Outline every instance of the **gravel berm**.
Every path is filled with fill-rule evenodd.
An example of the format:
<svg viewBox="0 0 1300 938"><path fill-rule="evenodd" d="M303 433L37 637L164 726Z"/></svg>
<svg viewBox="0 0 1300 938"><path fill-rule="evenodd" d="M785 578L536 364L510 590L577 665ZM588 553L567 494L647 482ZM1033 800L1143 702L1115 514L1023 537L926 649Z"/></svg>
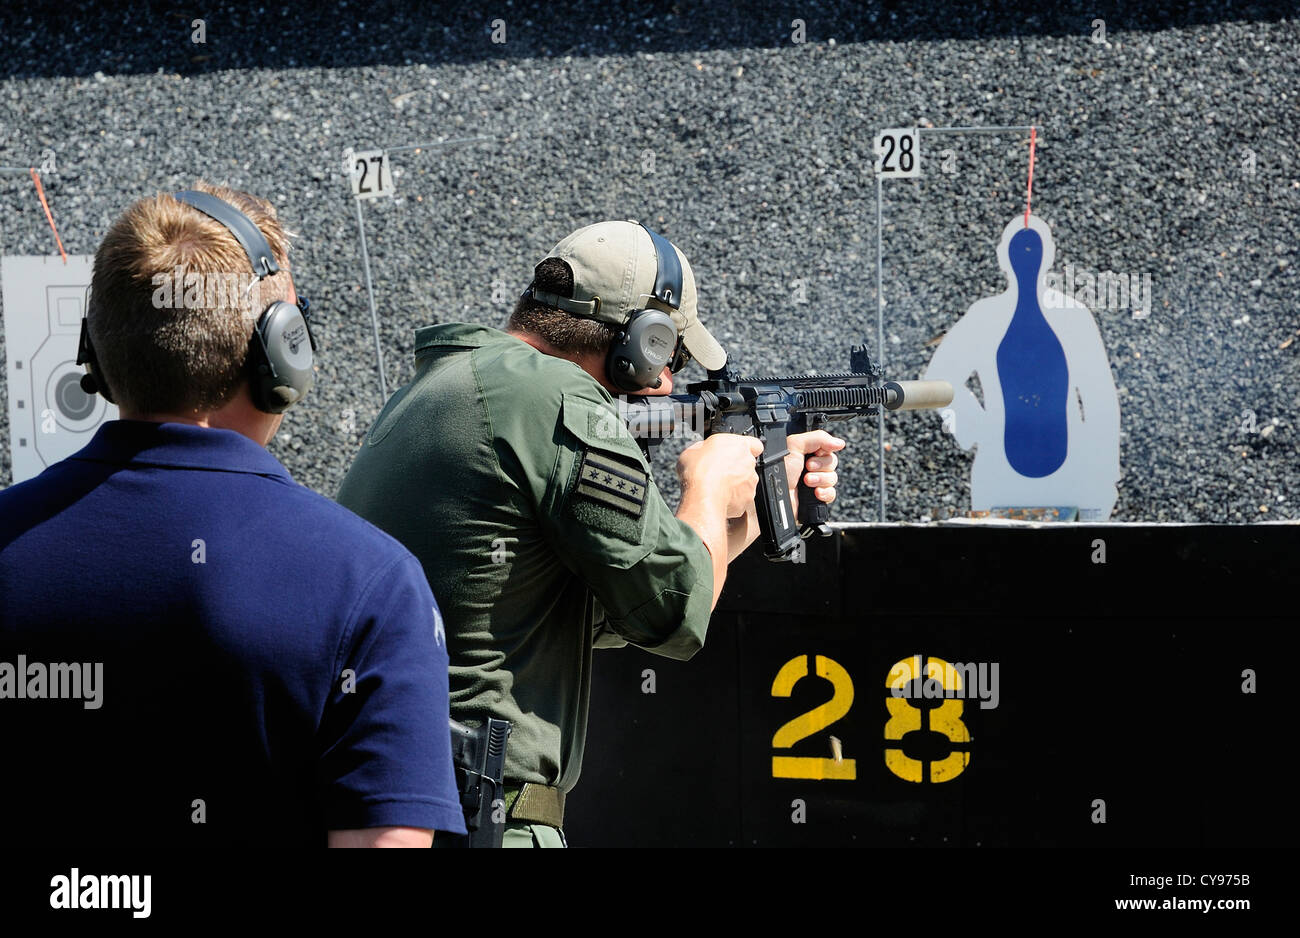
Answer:
<svg viewBox="0 0 1300 938"><path fill-rule="evenodd" d="M317 388L288 418L271 448L299 481L332 497L381 401L344 151L485 134L491 141L453 149L394 154L398 197L365 207L389 388L410 378L414 329L427 322L463 320L499 326L545 250L575 227L607 218L640 218L675 240L694 263L703 319L749 373L844 370L850 343L876 344L874 134L883 127L1037 125L1034 210L1054 227L1058 266L1150 274L1155 302L1147 318L1108 308L1096 312L1121 400L1123 476L1114 521L1250 522L1297 518L1298 293L1300 34L1294 4L1042 5L1035 16L989 4L974 12L937 5L587 3L565 7L517 2L420 7L409 4L268 5L251 11L218 2L197 15L160 3L40 13L7 5L0 12L0 165L37 165L52 150L57 166L43 181L68 251L92 254L111 219L135 198L210 178L269 197L295 232L294 277L323 319ZM1004 224L1025 207L1027 138L1009 135L924 137L925 177L885 185L885 369L892 378L919 378L941 334L976 300L1005 289L993 249ZM890 521L961 515L969 504L969 462L932 412L887 417ZM0 252L48 255L54 241L29 179L0 175ZM849 427L836 519L874 521L876 466L874 422ZM673 502L672 444L656 459L656 475ZM9 481L8 418L0 435L0 480ZM206 43L191 41L201 15Z"/></svg>

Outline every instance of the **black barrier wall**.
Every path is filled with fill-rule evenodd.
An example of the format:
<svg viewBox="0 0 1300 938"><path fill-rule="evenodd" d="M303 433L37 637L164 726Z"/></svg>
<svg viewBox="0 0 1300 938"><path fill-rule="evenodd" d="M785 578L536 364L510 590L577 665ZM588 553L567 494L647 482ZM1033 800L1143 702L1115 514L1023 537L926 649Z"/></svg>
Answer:
<svg viewBox="0 0 1300 938"><path fill-rule="evenodd" d="M1293 844L1296 827L1289 775L1294 743L1291 684L1296 658L1296 573L1300 526L1058 525L837 525L832 537L811 539L803 563L771 565L754 549L733 567L703 650L690 662L675 662L635 649L597 652L589 737L581 780L570 797L566 825L571 844L646 846L809 845L1235 846Z"/></svg>

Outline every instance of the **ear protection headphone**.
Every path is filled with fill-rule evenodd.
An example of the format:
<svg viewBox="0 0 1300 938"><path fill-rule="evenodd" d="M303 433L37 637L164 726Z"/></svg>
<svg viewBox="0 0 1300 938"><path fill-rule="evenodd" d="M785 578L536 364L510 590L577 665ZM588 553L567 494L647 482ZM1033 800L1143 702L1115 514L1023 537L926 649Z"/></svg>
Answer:
<svg viewBox="0 0 1300 938"><path fill-rule="evenodd" d="M671 316L662 310L653 308L635 309L612 343L606 361L606 372L611 382L621 390L631 393L660 387L662 370L671 360L673 373L683 366L688 358ZM683 285L683 275L680 259L670 241L641 223L652 240L656 256L656 277L653 296L675 310L679 308Z"/></svg>
<svg viewBox="0 0 1300 938"><path fill-rule="evenodd" d="M308 300L300 297L297 305L282 301L274 301L259 317L250 339L247 360L251 396L254 404L261 412L281 414L307 394L314 381L313 362L317 344L311 329ZM186 190L174 194L174 198L188 204L224 225L235 237L247 255L257 281L278 272L279 268L264 235L250 219L232 205L208 193ZM111 403L115 403L101 375L90 337L87 318L83 318L77 364L85 365L88 373L81 378L81 387L88 394L99 393Z"/></svg>
<svg viewBox="0 0 1300 938"><path fill-rule="evenodd" d="M691 359L670 315L659 308L640 308L633 311L612 343L605 362L606 372L612 384L624 392L633 393L661 386L661 372L667 364L675 374ZM671 242L641 223L652 240L656 257L656 276L653 297L675 310L679 308L683 286L683 273L680 260ZM522 294L582 317L593 318L586 304L538 291L534 282Z"/></svg>

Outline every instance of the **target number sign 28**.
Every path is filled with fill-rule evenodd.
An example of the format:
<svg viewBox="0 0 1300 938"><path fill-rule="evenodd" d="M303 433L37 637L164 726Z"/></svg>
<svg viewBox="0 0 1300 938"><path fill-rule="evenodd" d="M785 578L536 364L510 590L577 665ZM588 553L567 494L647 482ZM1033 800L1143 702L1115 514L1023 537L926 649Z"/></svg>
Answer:
<svg viewBox="0 0 1300 938"><path fill-rule="evenodd" d="M917 128L896 128L882 130L875 138L873 149L877 157L875 168L877 174L886 178L908 178L921 176L920 161L919 132Z"/></svg>

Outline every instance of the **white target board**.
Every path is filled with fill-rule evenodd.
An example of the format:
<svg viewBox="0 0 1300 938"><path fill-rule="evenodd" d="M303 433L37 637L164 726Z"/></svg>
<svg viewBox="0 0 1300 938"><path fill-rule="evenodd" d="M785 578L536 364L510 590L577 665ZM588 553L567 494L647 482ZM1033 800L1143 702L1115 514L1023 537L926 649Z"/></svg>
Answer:
<svg viewBox="0 0 1300 938"><path fill-rule="evenodd" d="M69 255L65 264L59 256L5 256L0 260L7 366L8 413L14 484L36 476L49 466L84 448L102 422L118 418L118 410L98 395L86 395L79 383L85 368L76 364L81 322L92 272L93 255Z"/></svg>
<svg viewBox="0 0 1300 938"><path fill-rule="evenodd" d="M963 449L976 449L971 475L971 509L1077 507L1079 521L1108 521L1115 504L1120 473L1119 450L1120 408L1107 354L1096 320L1087 307L1047 285L1056 250L1049 226L1037 216L1018 215L1006 225L996 250L998 262L1009 283L1003 294L978 300L947 332L923 377L951 382L955 392L952 406L942 412L945 427ZM967 386L974 373L984 396L982 404Z"/></svg>

